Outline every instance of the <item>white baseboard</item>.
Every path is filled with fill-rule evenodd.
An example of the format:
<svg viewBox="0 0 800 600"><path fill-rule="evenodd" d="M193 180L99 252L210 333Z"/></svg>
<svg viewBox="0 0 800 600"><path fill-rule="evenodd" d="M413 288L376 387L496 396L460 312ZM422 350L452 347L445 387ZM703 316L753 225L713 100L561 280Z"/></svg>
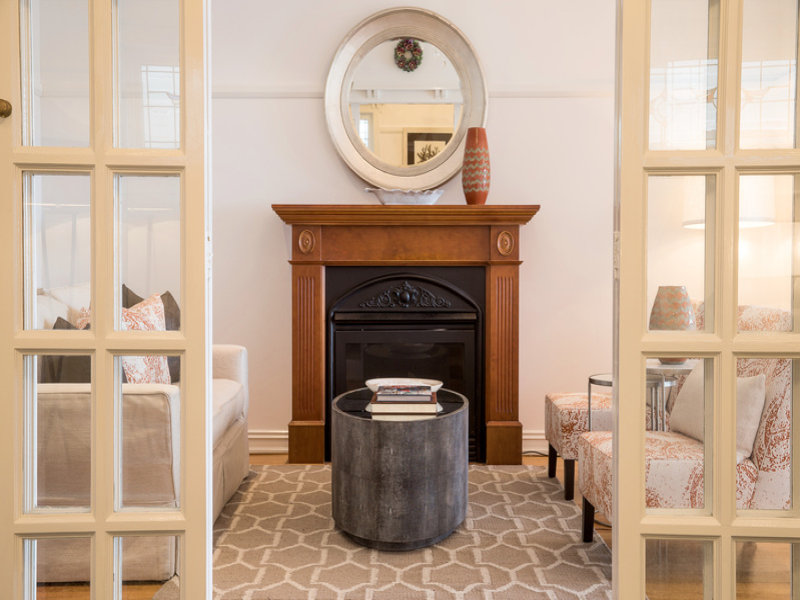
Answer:
<svg viewBox="0 0 800 600"><path fill-rule="evenodd" d="M249 450L251 454L288 454L288 430L251 430L248 431Z"/></svg>
<svg viewBox="0 0 800 600"><path fill-rule="evenodd" d="M288 430L249 430L248 434L250 454L288 454ZM547 442L545 438L543 430L523 430L523 452L535 451L547 453Z"/></svg>
<svg viewBox="0 0 800 600"><path fill-rule="evenodd" d="M523 430L522 442L523 452L539 452L547 454L548 448L548 444L544 434L544 430Z"/></svg>

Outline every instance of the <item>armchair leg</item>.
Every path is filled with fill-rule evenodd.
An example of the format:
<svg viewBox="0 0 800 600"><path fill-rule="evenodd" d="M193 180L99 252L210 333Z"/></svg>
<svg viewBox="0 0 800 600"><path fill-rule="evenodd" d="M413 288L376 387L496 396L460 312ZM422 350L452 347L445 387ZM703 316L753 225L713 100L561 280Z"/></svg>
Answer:
<svg viewBox="0 0 800 600"><path fill-rule="evenodd" d="M595 507L585 498L583 498L582 511L582 536L583 542L588 543L593 541L594 525Z"/></svg>
<svg viewBox="0 0 800 600"><path fill-rule="evenodd" d="M573 500L574 496L575 459L564 459L564 496L565 500Z"/></svg>
<svg viewBox="0 0 800 600"><path fill-rule="evenodd" d="M557 452L552 445L548 444L548 477L552 478L556 476L557 457Z"/></svg>

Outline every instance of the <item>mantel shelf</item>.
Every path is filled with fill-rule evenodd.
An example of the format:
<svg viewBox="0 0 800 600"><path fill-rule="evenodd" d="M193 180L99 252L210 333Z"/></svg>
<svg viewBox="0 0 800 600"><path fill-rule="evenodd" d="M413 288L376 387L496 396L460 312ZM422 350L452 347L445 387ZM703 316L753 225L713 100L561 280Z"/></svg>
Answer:
<svg viewBox="0 0 800 600"><path fill-rule="evenodd" d="M482 205L478 206L464 205L353 205L331 204L322 205L302 204L273 204L272 208L286 224L319 225L428 225L432 226L451 225L524 225L539 211L540 205Z"/></svg>

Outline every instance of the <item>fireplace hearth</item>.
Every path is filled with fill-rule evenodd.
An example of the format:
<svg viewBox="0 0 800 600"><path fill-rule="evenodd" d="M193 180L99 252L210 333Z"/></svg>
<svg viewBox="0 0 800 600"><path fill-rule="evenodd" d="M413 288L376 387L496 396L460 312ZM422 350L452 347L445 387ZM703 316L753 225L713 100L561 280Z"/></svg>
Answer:
<svg viewBox="0 0 800 600"><path fill-rule="evenodd" d="M468 398L483 415L476 418L476 440L483 435L477 451L484 448L487 464L520 464L523 428L519 420L519 229L538 212L536 205L272 205L279 217L291 227L292 301L292 418L289 424L289 462L312 463L325 461L328 403L334 390L335 363L333 372L328 371L328 350L333 338L358 331L383 336L377 343L362 339L355 354L362 365L345 377L343 385L363 385L362 379L371 368L382 374L388 364L401 363L400 355L408 354L405 372L422 372L409 366L427 352L449 352L451 357L442 359L436 372L451 368L442 365L459 362L465 371L463 378L443 374L452 385L474 385L476 398L483 389L483 399ZM483 306L478 295L444 277L417 271L426 268L459 269L474 268L483 273ZM377 268L376 275L334 290L336 278L329 279L328 272L340 268ZM354 287L368 293L348 310L338 311L336 319L329 320L331 303L344 307ZM438 330L447 328L455 341L440 339L431 341ZM468 384L466 371L475 361L475 382ZM478 343L468 344L469 335L482 338ZM476 348L474 356L468 356L467 346ZM378 312L382 323L372 322ZM447 319L462 312L464 318ZM402 341L392 346L386 339ZM406 314L415 313L406 323ZM440 320L434 328L428 324Z"/></svg>
<svg viewBox="0 0 800 600"><path fill-rule="evenodd" d="M469 399L469 457L471 461L485 461L485 432L483 372L483 328L485 301L485 268L478 267L331 267L326 269L327 345L326 368L327 379L326 414L331 414L331 400L342 393L363 386L367 379L382 377L412 377L442 380L445 387L461 393ZM325 419L326 460L330 458L330 420Z"/></svg>

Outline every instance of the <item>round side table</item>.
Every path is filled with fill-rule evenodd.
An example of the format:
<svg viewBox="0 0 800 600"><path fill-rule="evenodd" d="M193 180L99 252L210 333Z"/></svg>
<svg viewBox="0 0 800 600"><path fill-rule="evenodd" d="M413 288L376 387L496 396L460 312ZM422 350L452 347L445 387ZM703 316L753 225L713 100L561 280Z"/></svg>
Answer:
<svg viewBox="0 0 800 600"><path fill-rule="evenodd" d="M373 394L366 387L339 395L333 402L331 425L332 511L335 524L357 543L381 550L410 550L434 544L448 536L463 522L466 513L468 480L468 401L461 394L445 389L438 390L437 399L443 410L436 416L421 420L386 421L373 419L365 409Z"/></svg>
<svg viewBox="0 0 800 600"><path fill-rule="evenodd" d="M677 377L661 373L648 373L646 376L647 402L651 409L651 430L666 430L666 401L669 390L677 384ZM592 431L592 417L591 402L592 386L598 386L609 387L613 386L613 376L609 373L589 375L588 382L587 398L588 410L588 429Z"/></svg>

